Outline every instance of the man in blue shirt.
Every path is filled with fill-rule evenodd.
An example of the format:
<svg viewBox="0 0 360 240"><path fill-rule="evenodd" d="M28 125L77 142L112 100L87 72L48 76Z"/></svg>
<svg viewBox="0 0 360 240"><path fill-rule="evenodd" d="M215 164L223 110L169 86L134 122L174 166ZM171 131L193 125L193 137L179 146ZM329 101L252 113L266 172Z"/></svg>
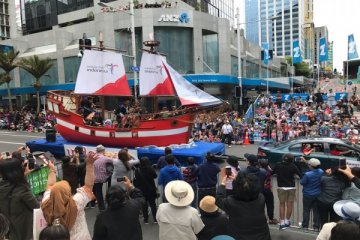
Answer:
<svg viewBox="0 0 360 240"><path fill-rule="evenodd" d="M206 160L203 164L199 165L195 173L198 178L197 180L198 188L198 205L201 200L204 197L208 195L215 197L216 195L216 187L218 178L218 174L220 170L219 166L215 163L214 164L215 158L214 154L208 153L207 152Z"/></svg>
<svg viewBox="0 0 360 240"><path fill-rule="evenodd" d="M158 160L156 167L160 170L167 165L166 158L165 160L166 155L171 154L172 154L172 149L169 147L165 147L164 151L165 155L160 157ZM174 161L176 166L178 167L182 166L181 165L175 157L174 158L175 159Z"/></svg>
<svg viewBox="0 0 360 240"><path fill-rule="evenodd" d="M183 177L180 170L176 165L175 167L175 157L171 154L169 154L165 156L165 159L167 163L167 166L163 167L160 171L158 179L158 184L161 185L162 185L163 189L164 190L166 185L171 181L176 180L183 180ZM163 192L163 202L167 202L167 201L165 197L164 191Z"/></svg>
<svg viewBox="0 0 360 240"><path fill-rule="evenodd" d="M310 171L306 172L300 180L300 184L303 185L303 217L302 228L308 228L310 213L311 209L313 212L313 217L314 219L313 224L314 230L319 230L320 224L317 203L317 198L321 191L321 178L324 172L320 167L320 161L315 158L311 158L308 162L309 168L310 166Z"/></svg>

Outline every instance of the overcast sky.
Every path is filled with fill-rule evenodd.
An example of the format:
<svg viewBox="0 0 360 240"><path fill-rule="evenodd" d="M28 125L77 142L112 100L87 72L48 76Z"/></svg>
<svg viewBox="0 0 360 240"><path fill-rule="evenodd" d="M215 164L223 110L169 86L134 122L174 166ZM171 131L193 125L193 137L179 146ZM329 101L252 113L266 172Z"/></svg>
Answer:
<svg viewBox="0 0 360 240"><path fill-rule="evenodd" d="M347 59L347 41L348 35L354 33L355 41L357 45L358 54L360 54L360 0L314 0L314 19L315 27L327 25L329 33L329 41L334 41L334 68L337 68L337 70L342 72L342 62ZM243 0L235 0L235 6L243 6ZM244 11L245 10L241 11L242 15L242 23L244 20Z"/></svg>

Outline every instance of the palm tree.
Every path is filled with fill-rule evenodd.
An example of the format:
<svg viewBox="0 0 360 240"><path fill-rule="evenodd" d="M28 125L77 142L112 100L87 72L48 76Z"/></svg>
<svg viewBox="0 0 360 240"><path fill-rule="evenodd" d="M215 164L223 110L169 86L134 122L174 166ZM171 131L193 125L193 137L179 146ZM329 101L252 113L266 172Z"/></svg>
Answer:
<svg viewBox="0 0 360 240"><path fill-rule="evenodd" d="M50 58L42 59L41 59L36 55L33 56L28 58L23 58L18 62L18 66L22 68L31 74L36 79L34 84L33 85L36 91L37 95L37 112L41 111L40 110L40 100L39 91L42 85L41 86L40 78L46 74L53 65Z"/></svg>
<svg viewBox="0 0 360 240"><path fill-rule="evenodd" d="M9 104L9 108L11 112L13 110L12 106L11 97L10 87L10 83L12 79L10 75L10 73L13 69L17 67L16 60L17 57L20 51L14 52L14 50L12 50L6 53L0 52L0 69L1 67L4 71L4 73L0 74L0 84L6 83L7 87L8 96Z"/></svg>

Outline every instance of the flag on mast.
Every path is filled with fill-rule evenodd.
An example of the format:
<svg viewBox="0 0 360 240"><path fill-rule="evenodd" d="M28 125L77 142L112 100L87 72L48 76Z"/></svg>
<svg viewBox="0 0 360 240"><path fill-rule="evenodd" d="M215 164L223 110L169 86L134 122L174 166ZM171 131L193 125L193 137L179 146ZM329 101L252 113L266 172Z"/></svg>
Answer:
<svg viewBox="0 0 360 240"><path fill-rule="evenodd" d="M352 34L348 36L348 60L352 60L358 58L359 58L356 47L356 44L354 39L354 35Z"/></svg>
<svg viewBox="0 0 360 240"><path fill-rule="evenodd" d="M299 40L294 40L293 43L293 54L292 58L293 64L300 63L301 63L302 60L300 47L299 42Z"/></svg>
<svg viewBox="0 0 360 240"><path fill-rule="evenodd" d="M328 60L328 51L326 39L327 38L323 37L319 39L319 62L323 62Z"/></svg>

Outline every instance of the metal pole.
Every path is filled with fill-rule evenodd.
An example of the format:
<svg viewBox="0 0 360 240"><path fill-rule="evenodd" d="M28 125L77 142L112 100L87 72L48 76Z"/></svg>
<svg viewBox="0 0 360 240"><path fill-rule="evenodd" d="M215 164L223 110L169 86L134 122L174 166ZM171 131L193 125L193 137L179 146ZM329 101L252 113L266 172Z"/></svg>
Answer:
<svg viewBox="0 0 360 240"><path fill-rule="evenodd" d="M241 55L241 48L240 23L240 10L241 9L237 8L237 38L238 44L237 48L238 60L238 75L240 91L240 97L239 101L240 111L242 111L242 107L243 103L242 100L243 96L242 81L242 72Z"/></svg>
<svg viewBox="0 0 360 240"><path fill-rule="evenodd" d="M320 51L319 46L320 48L320 43L319 41L316 43L318 47L317 48L317 62L318 78L318 84L317 86L319 90L320 88L320 58L319 60L320 56Z"/></svg>
<svg viewBox="0 0 360 240"><path fill-rule="evenodd" d="M348 70L349 72L348 67L349 63L349 59L347 59L347 76L345 84L345 89L344 87L345 91L346 93L347 91L347 87L349 75Z"/></svg>
<svg viewBox="0 0 360 240"><path fill-rule="evenodd" d="M135 28L134 9L134 0L131 0L130 3L130 7L131 25L131 33L132 47L133 61L133 65L134 67L137 66L136 50L135 35ZM136 104L138 100L137 87L137 79L138 81L137 72L135 71L133 71L134 83L134 92L135 102Z"/></svg>

